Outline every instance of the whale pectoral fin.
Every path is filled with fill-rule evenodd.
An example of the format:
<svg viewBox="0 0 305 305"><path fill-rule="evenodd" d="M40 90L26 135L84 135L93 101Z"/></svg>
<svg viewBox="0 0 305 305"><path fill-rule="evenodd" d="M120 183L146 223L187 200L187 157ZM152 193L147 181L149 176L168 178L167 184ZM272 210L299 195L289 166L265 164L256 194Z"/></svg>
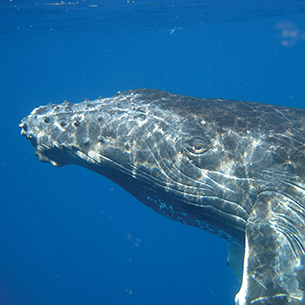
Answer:
<svg viewBox="0 0 305 305"><path fill-rule="evenodd" d="M282 195L276 194L276 198L273 192L266 192L259 196L246 226L246 237L242 285L240 290L235 299L236 305L256 305L305 304L305 258L304 254L305 244L305 231L304 208L294 201Z"/></svg>
<svg viewBox="0 0 305 305"><path fill-rule="evenodd" d="M228 252L227 264L240 281L241 283L242 279L243 270L244 252L244 248L233 243L229 241L226 241Z"/></svg>

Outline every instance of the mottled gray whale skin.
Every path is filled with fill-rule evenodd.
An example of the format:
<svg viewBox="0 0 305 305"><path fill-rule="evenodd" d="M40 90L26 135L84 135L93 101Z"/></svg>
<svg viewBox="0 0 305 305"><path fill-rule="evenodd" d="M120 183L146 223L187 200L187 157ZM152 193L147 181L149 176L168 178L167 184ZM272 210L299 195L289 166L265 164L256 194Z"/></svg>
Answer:
<svg viewBox="0 0 305 305"><path fill-rule="evenodd" d="M109 98L100 98L94 101L85 100L78 104L65 103L57 105L51 104L37 108L20 123L21 132L31 143L39 160L58 166L69 164L80 165L107 177L121 186L143 203L160 214L177 221L206 230L223 237L236 249L244 248L242 286L234 301L239 305L292 304L305 304L305 203L305 110L250 102L214 99L199 99L156 90L140 89L116 94Z"/></svg>

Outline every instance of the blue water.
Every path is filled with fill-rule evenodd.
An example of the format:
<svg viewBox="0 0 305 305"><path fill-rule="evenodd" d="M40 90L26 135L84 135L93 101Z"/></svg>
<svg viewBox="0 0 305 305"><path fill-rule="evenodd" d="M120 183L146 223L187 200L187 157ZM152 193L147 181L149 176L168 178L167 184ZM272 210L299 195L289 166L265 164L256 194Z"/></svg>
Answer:
<svg viewBox="0 0 305 305"><path fill-rule="evenodd" d="M305 1L170 1L164 2L148 1L101 1L57 2L3 0L0 4L0 103L1 135L0 268L0 305L109 304L173 304L177 305L206 304L232 305L240 284L226 264L226 249L224 240L205 232L171 221L150 210L117 186L101 176L76 166L56 168L38 161L29 142L19 134L18 122L37 106L51 102L60 103L66 99L71 102L79 102L84 98L94 99L100 96L113 96L116 92L136 88L154 88L197 97L216 97L270 103L305 108Z"/></svg>

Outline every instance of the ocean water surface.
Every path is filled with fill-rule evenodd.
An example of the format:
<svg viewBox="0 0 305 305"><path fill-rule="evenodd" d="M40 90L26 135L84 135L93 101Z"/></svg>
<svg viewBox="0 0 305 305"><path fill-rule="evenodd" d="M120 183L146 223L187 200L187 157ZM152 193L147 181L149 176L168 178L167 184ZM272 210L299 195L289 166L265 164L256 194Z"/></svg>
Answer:
<svg viewBox="0 0 305 305"><path fill-rule="evenodd" d="M118 186L99 175L75 166L56 168L38 161L29 142L20 136L19 121L36 107L50 102L60 103L66 100L76 103L85 98L94 99L100 96L113 96L116 92L137 88L153 88L196 97L214 97L252 101L305 108L305 1L223 1L151 1L91 0L75 1L3 0L0 4L0 105L1 131L0 272L0 305L135 304L160 304L190 305L195 304L232 305L240 284L226 264L227 251L224 240L203 231L174 222L155 213L136 200Z"/></svg>

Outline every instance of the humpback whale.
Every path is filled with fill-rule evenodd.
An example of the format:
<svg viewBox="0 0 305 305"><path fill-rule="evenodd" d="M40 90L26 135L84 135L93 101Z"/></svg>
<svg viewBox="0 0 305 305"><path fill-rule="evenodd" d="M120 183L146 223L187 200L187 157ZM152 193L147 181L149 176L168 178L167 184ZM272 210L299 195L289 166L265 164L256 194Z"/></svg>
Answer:
<svg viewBox="0 0 305 305"><path fill-rule="evenodd" d="M93 101L86 100L76 104L66 102L56 105L51 103L35 109L20 122L21 134L30 141L39 160L57 166L72 164L84 167L108 178L121 186L141 202L153 210L173 220L209 231L222 237L227 241L231 258L237 255L237 271L242 277L241 288L235 298L236 305L256 305L305 304L305 118L305 109L301 109L258 103L210 98L202 99L169 93L159 90L139 89L119 93L109 98L99 98Z"/></svg>

